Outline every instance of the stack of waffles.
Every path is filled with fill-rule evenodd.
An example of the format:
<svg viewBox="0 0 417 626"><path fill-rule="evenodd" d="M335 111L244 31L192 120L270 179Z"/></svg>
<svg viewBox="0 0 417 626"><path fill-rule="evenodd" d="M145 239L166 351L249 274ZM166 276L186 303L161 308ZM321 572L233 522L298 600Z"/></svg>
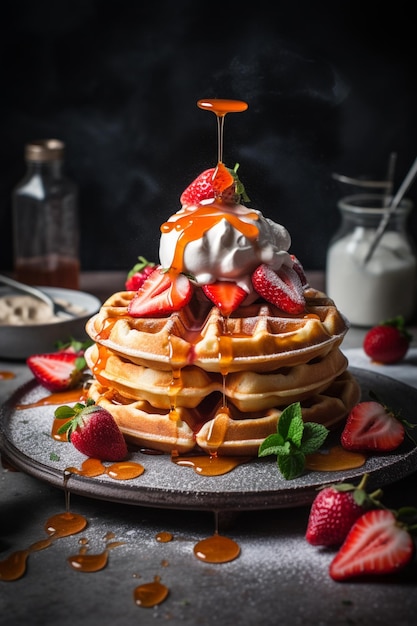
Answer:
<svg viewBox="0 0 417 626"><path fill-rule="evenodd" d="M165 316L132 317L127 309L136 292L126 291L113 294L87 324L87 332L95 344L87 350L86 358L94 377L88 395L113 414L126 439L142 447L179 454L197 450L220 455L257 455L259 445L268 435L275 433L280 414L290 403L301 402L303 420L316 422L331 428L343 421L360 396L360 386L347 370L347 361L339 347L349 326L335 305L325 294L307 286L305 290L306 309L298 315L288 314L262 299L250 305L238 308L226 317L197 291L185 306Z"/></svg>
<svg viewBox="0 0 417 626"><path fill-rule="evenodd" d="M294 255L289 253L291 238L286 228L243 204L250 201L235 169L226 168L221 157L223 123L225 114L247 110L247 104L241 101L212 99L199 101L197 106L214 112L218 118L219 158L216 167L203 171L180 195L180 209L161 225L159 262L138 287L113 294L85 327L94 344L85 354L93 376L89 397L110 411L127 439L140 446L178 454L199 450L211 455L257 455L261 442L276 431L281 412L292 403L300 402L304 421L316 422L330 428L342 422L361 396L359 386L347 369L347 361L339 348L349 325L332 300L309 286L302 266Z"/></svg>

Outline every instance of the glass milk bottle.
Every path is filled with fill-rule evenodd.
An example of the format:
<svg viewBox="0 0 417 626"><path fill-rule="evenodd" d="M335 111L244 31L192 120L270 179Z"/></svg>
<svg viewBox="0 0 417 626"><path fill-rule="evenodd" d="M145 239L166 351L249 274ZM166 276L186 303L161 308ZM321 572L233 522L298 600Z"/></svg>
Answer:
<svg viewBox="0 0 417 626"><path fill-rule="evenodd" d="M408 321L412 318L415 310L417 265L414 244L407 232L407 219L412 208L412 201L403 199L391 217L383 234L370 257L365 261L379 225L385 214L384 203L385 197L377 194L359 194L343 198L337 203L342 219L340 228L330 242L326 263L326 292L353 326L370 327L388 319L401 315Z"/></svg>
<svg viewBox="0 0 417 626"><path fill-rule="evenodd" d="M14 274L17 279L28 284L42 286L51 286L78 289L80 268L79 255L79 231L77 205L77 187L63 174L64 153L65 147L62 141L54 139L29 142L25 147L26 173L23 179L13 191Z"/></svg>

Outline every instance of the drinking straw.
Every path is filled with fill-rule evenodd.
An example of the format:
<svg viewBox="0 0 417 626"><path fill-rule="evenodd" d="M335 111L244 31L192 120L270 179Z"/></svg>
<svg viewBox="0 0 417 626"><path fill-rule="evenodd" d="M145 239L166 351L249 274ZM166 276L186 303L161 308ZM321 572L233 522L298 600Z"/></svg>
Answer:
<svg viewBox="0 0 417 626"><path fill-rule="evenodd" d="M389 207L389 202L392 195L394 178L395 168L397 157L397 153L393 152L390 155L388 166L387 175L387 179L388 185L385 190L383 204L384 208Z"/></svg>
<svg viewBox="0 0 417 626"><path fill-rule="evenodd" d="M387 190L387 193L389 193L390 185L390 181L375 181L364 179L350 177L336 173L332 174L333 179L337 180L340 182L350 184L361 187L368 188L381 188Z"/></svg>
<svg viewBox="0 0 417 626"><path fill-rule="evenodd" d="M368 251L364 259L364 265L368 262L372 256L381 238L385 231L390 219L395 212L404 195L414 180L417 174L417 158L416 158L408 173L391 202L387 207L375 233L375 234Z"/></svg>

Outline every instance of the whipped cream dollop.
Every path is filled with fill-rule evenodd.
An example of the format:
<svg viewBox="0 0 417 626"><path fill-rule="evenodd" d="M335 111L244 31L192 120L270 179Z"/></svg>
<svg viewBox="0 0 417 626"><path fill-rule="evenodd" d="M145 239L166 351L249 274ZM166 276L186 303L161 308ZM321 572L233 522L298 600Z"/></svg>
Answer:
<svg viewBox="0 0 417 626"><path fill-rule="evenodd" d="M293 262L288 251L291 244L290 234L285 227L263 216L262 212L240 205L227 205L222 203L212 202L210 204L184 207L170 217L166 223L162 225L159 252L160 264L166 268L174 268L192 276L199 285L209 284L221 280L234 281L247 292L246 305L258 297L252 286L251 274L263 262L276 271L284 265L292 267Z"/></svg>

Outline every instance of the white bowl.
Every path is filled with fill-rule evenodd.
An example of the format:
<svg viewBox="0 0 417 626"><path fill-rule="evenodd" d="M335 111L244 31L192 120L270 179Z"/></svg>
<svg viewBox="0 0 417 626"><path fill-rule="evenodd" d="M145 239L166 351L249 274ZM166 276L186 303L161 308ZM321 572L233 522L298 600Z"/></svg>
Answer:
<svg viewBox="0 0 417 626"><path fill-rule="evenodd" d="M86 323L91 316L98 312L101 305L100 299L91 294L75 290L51 287L40 287L50 296L67 302L81 310L80 314L75 317L54 322L18 325L6 324L0 324L0 359L23 360L33 354L57 351L57 342L66 342L72 339L83 341L88 339L85 329ZM0 288L0 297L11 294L19 295L8 287Z"/></svg>

